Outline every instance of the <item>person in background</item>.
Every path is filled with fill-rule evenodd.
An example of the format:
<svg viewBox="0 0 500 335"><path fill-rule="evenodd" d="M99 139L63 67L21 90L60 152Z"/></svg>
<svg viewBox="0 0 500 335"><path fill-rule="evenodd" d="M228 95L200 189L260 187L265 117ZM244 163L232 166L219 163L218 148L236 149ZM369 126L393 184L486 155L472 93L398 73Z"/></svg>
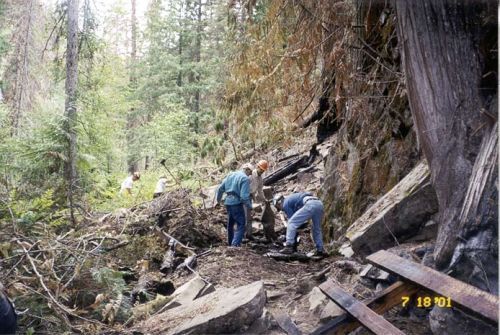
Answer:
<svg viewBox="0 0 500 335"><path fill-rule="evenodd" d="M156 198L160 196L166 191L167 181L167 177L163 175L163 176L160 177L157 183L154 191L153 198Z"/></svg>
<svg viewBox="0 0 500 335"><path fill-rule="evenodd" d="M222 182L218 188L217 193L217 202L219 205L225 192L226 196L224 202L228 215L227 229L228 237L228 245L237 247L241 246L241 244L245 230L245 225L246 221L245 216L245 211L244 207L251 208L252 206L250 191L250 182L248 177L251 173L251 166L245 164L240 171L236 171L229 174ZM237 227L235 233L234 228L235 223Z"/></svg>
<svg viewBox="0 0 500 335"><path fill-rule="evenodd" d="M266 160L261 160L257 163L256 167L252 172L250 176L250 188L251 196L253 201L261 203L266 200L263 191L263 183L262 174L268 169L269 165ZM252 224L252 209L246 209L246 238L253 241Z"/></svg>
<svg viewBox="0 0 500 335"><path fill-rule="evenodd" d="M314 256L326 257L327 255L324 250L322 233L321 228L321 222L324 214L323 203L309 192L302 192L298 193L294 193L286 197L281 194L274 195L273 204L276 208L279 211L283 210L287 217L288 221L286 235L286 246L280 250L280 253L287 254L292 254L294 251L295 241L296 241L297 229L303 227L309 219L312 219L312 234L316 249Z"/></svg>
<svg viewBox="0 0 500 335"><path fill-rule="evenodd" d="M0 334L15 334L17 326L17 316L13 305L5 293L3 285L0 282Z"/></svg>
<svg viewBox="0 0 500 335"><path fill-rule="evenodd" d="M132 192L133 183L138 180L140 179L140 173L138 172L134 172L133 174L129 176L123 181L121 185L120 194L132 195L130 194L132 194L131 190Z"/></svg>

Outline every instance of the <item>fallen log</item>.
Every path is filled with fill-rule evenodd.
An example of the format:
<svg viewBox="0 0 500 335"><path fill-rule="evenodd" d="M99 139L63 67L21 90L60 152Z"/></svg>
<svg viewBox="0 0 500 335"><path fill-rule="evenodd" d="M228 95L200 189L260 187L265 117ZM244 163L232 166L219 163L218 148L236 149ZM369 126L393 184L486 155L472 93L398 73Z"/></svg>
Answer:
<svg viewBox="0 0 500 335"><path fill-rule="evenodd" d="M303 155L297 158L292 160L286 164L282 167L275 171L274 171L263 179L263 185L267 186L273 184L298 170L301 167L305 166L309 156Z"/></svg>

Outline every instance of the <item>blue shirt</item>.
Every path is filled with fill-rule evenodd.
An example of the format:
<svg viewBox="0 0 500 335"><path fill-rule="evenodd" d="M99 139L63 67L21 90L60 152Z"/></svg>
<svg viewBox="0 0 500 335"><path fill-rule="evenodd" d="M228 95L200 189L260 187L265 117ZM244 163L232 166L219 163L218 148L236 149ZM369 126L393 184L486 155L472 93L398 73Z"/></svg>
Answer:
<svg viewBox="0 0 500 335"><path fill-rule="evenodd" d="M303 207L303 199L307 196L312 196L312 193L308 192L300 192L298 193L293 193L292 195L285 197L283 204L283 210L287 216L289 220L295 213L296 212Z"/></svg>
<svg viewBox="0 0 500 335"><path fill-rule="evenodd" d="M219 187L217 191L217 202L221 201L223 193L227 194L226 198L224 202L225 205L232 205L245 204L249 208L253 207L252 206L250 195L250 184L248 176L242 171L237 171L228 175L223 181Z"/></svg>

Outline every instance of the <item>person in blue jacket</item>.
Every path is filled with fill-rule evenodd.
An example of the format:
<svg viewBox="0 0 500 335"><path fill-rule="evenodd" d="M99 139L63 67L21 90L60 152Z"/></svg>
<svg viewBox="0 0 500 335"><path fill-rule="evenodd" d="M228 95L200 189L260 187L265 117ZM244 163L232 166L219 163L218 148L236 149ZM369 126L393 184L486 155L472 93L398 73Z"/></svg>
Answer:
<svg viewBox="0 0 500 335"><path fill-rule="evenodd" d="M17 316L14 307L8 298L4 291L3 286L0 282L0 334L15 334L17 326Z"/></svg>
<svg viewBox="0 0 500 335"><path fill-rule="evenodd" d="M244 165L240 171L230 173L221 183L217 191L217 203L221 202L223 194L226 193L226 197L224 201L228 215L227 229L228 237L228 245L238 247L240 246L245 232L245 228L246 220L244 206L251 210L252 206L250 191L250 181L248 176L252 173L251 169ZM234 226L236 223L236 233L234 230Z"/></svg>
<svg viewBox="0 0 500 335"><path fill-rule="evenodd" d="M286 197L280 194L275 195L273 202L274 205L278 211L283 210L287 217L288 221L286 235L286 246L279 252L285 254L292 254L294 251L294 246L298 228L303 226L310 219L312 219L312 234L316 249L314 256L319 256L323 257L327 256L324 250L321 226L321 222L324 214L323 203L309 192L302 192L298 193L294 193Z"/></svg>

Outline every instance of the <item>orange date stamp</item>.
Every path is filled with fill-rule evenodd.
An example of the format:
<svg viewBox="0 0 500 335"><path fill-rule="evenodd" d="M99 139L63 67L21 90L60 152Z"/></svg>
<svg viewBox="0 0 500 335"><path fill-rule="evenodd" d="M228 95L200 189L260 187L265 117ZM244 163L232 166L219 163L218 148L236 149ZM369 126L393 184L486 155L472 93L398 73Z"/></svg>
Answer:
<svg viewBox="0 0 500 335"><path fill-rule="evenodd" d="M446 308L452 308L452 303L451 298L442 296L418 296L414 297L404 296L402 298L402 306L405 307L411 304L419 308L427 308L435 306Z"/></svg>

